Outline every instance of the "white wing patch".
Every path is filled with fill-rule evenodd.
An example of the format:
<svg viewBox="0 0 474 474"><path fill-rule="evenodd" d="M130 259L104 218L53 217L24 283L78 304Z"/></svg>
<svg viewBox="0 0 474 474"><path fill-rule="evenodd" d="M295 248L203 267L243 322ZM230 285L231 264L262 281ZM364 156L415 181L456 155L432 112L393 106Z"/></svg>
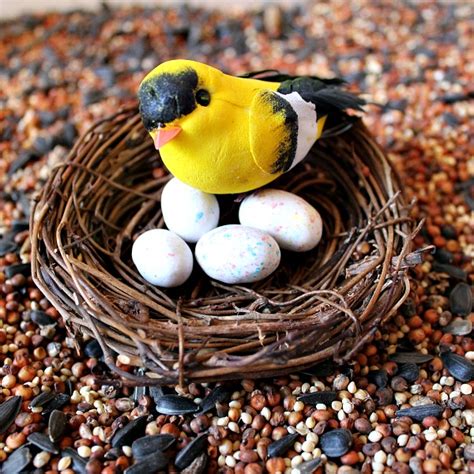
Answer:
<svg viewBox="0 0 474 474"><path fill-rule="evenodd" d="M298 92L293 92L289 94L282 94L275 92L280 96L287 101L288 101L298 116L298 127L297 144L295 157L291 166L289 169L291 169L304 159L316 141L317 135L317 117L315 105L303 99Z"/></svg>

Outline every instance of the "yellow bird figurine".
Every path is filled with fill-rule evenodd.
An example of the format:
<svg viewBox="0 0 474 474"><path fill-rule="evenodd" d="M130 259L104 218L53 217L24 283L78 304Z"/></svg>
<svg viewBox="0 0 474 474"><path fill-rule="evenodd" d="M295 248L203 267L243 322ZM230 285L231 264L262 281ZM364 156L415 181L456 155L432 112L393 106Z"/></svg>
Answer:
<svg viewBox="0 0 474 474"><path fill-rule="evenodd" d="M228 75L213 67L196 61L178 59L162 63L149 73L141 83L138 94L140 113L145 127L152 137L164 163L173 175L183 182L206 193L219 194L243 193L264 186L301 162L319 137L338 133L350 127L353 118L346 114L347 109L361 110L364 100L342 89L340 79L325 80L310 76L294 77L270 71L263 71L240 77Z"/></svg>

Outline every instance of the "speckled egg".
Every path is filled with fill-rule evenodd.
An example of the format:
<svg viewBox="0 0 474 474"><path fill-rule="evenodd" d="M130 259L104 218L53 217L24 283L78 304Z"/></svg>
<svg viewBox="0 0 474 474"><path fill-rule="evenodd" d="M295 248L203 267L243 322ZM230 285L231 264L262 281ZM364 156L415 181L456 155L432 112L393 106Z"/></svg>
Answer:
<svg viewBox="0 0 474 474"><path fill-rule="evenodd" d="M317 210L302 198L292 193L281 190L271 189L263 189L245 198L239 209L239 220L243 225L260 229L268 233L277 241L281 248L298 252L303 252L313 249L320 241L322 233L322 220Z"/></svg>
<svg viewBox="0 0 474 474"><path fill-rule="evenodd" d="M184 240L173 232L163 229L156 229L147 231L139 236L135 241L132 248L132 259L138 271L145 280L154 285L165 287L175 287L184 283L189 277L193 268L193 256L191 250Z"/></svg>
<svg viewBox="0 0 474 474"><path fill-rule="evenodd" d="M209 277L228 284L249 283L263 279L275 271L280 262L281 254L280 249L276 241L267 233L257 229L235 224L218 227L206 234L198 241L195 251L196 258L200 266Z"/></svg>
<svg viewBox="0 0 474 474"><path fill-rule="evenodd" d="M167 183L163 189L161 200L161 205L164 221L169 230L173 231L185 240L186 242L193 243L197 242L201 236L218 226L219 216L220 215L218 202L215 196L201 191L191 187L175 178L173 178Z"/></svg>

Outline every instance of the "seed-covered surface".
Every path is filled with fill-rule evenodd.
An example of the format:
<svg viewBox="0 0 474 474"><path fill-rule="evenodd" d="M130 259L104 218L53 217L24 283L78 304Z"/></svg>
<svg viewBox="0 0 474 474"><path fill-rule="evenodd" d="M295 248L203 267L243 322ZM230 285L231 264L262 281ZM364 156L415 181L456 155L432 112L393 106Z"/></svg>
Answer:
<svg viewBox="0 0 474 474"><path fill-rule="evenodd" d="M284 10L271 5L252 13L175 9L104 9L95 14L76 12L65 15L26 16L0 26L0 382L0 460L4 472L26 471L103 473L150 472L150 466L176 473L176 464L186 472L260 473L441 472L468 472L474 469L474 427L472 314L474 171L472 144L469 140L469 117L472 113L473 10L469 2L407 3L333 1ZM245 380L225 386L191 384L180 388L150 389L121 387L107 370L99 344L89 340L77 353L74 341L68 338L63 321L31 281L29 269L28 216L30 198L40 189L51 169L65 158L80 132L132 100L143 74L164 59L184 57L210 62L230 72L275 68L299 74L340 75L382 107L368 107L366 122L401 174L408 199L417 198L411 214L418 219L426 216L426 224L416 240L418 248L433 243L437 251L411 273L413 292L394 319L344 366L327 363L289 376L257 381ZM162 445L147 465L133 455L133 441L160 433L175 437L175 442ZM161 396L178 395L187 399L181 414L178 403L172 402L173 415L156 410L157 405L169 406L169 396L160 402ZM293 445L271 457L271 445L290 436ZM315 392L328 392L320 397L305 397Z"/></svg>

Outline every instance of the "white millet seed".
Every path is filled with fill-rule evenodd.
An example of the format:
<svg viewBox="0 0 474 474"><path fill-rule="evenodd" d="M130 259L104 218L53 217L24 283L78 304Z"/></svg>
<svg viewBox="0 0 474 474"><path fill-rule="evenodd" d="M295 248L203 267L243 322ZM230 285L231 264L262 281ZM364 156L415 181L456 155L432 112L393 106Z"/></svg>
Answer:
<svg viewBox="0 0 474 474"><path fill-rule="evenodd" d="M237 463L235 458L234 457L229 455L230 456L226 456L225 460L225 464L229 467L231 468L235 467L236 463Z"/></svg>
<svg viewBox="0 0 474 474"><path fill-rule="evenodd" d="M33 463L34 467L39 468L41 468L45 466L49 461L51 457L51 454L45 451L42 451L35 455L33 459Z"/></svg>
<svg viewBox="0 0 474 474"><path fill-rule="evenodd" d="M303 383L301 387L301 392L304 393L308 393L311 387L309 383Z"/></svg>
<svg viewBox="0 0 474 474"><path fill-rule="evenodd" d="M241 418L240 416L242 422L247 425L251 424L253 420L253 417L249 414L245 412L241 414Z"/></svg>
<svg viewBox="0 0 474 474"><path fill-rule="evenodd" d="M351 381L347 387L347 389L351 394L355 394L357 390L357 387L354 381Z"/></svg>
<svg viewBox="0 0 474 474"><path fill-rule="evenodd" d="M71 464L72 460L72 458L68 456L65 456L60 459L57 465L57 467L58 471L62 471L68 469Z"/></svg>
<svg viewBox="0 0 474 474"><path fill-rule="evenodd" d="M387 456L385 452L381 450L380 450L375 453L374 458L373 458L376 463L380 463L383 464L386 462L387 458Z"/></svg>
<svg viewBox="0 0 474 474"><path fill-rule="evenodd" d="M232 400L229 404L229 408L234 408L241 409L241 403L237 400Z"/></svg>
<svg viewBox="0 0 474 474"><path fill-rule="evenodd" d="M77 449L77 453L83 458L89 458L91 454L91 448L88 446L83 446L85 445L81 446Z"/></svg>
<svg viewBox="0 0 474 474"><path fill-rule="evenodd" d="M271 411L268 407L264 407L261 411L260 414L268 421L270 420L271 416Z"/></svg>
<svg viewBox="0 0 474 474"><path fill-rule="evenodd" d="M122 450L125 456L127 457L131 457L132 455L132 450L130 446L122 446Z"/></svg>
<svg viewBox="0 0 474 474"><path fill-rule="evenodd" d="M412 424L410 427L410 430L412 434L416 435L421 433L421 429L420 425L416 424Z"/></svg>
<svg viewBox="0 0 474 474"><path fill-rule="evenodd" d="M311 453L315 448L315 443L311 441L304 441L302 445L302 450L305 452Z"/></svg>
<svg viewBox="0 0 474 474"><path fill-rule="evenodd" d="M319 436L315 433L311 432L306 435L306 439L307 441L311 441L317 444L319 440Z"/></svg>
<svg viewBox="0 0 474 474"><path fill-rule="evenodd" d="M308 461L312 459L313 459L313 457L312 453L304 452L301 453L301 457L302 457L304 461Z"/></svg>
<svg viewBox="0 0 474 474"><path fill-rule="evenodd" d="M370 415L369 420L372 423L376 423L378 420L378 415L374 412Z"/></svg>
<svg viewBox="0 0 474 474"><path fill-rule="evenodd" d="M240 431L240 429L237 423L233 421L232 421L228 423L228 429L233 432L235 433L239 433Z"/></svg>
<svg viewBox="0 0 474 474"><path fill-rule="evenodd" d="M295 456L291 459L291 467L295 468L296 467L303 462L303 458L299 455ZM299 470L298 471L299 473Z"/></svg>
<svg viewBox="0 0 474 474"><path fill-rule="evenodd" d="M309 429L313 429L316 425L316 420L312 417L310 417L305 420L305 424Z"/></svg>
<svg viewBox="0 0 474 474"><path fill-rule="evenodd" d="M345 412L341 410L341 411L338 412L337 415L338 420L341 421L347 418L347 416Z"/></svg>
<svg viewBox="0 0 474 474"><path fill-rule="evenodd" d="M352 413L354 408L351 402L343 402L343 411L347 414L348 414Z"/></svg>
<svg viewBox="0 0 474 474"><path fill-rule="evenodd" d="M226 457L222 455L221 454L218 458L217 462L219 467L224 467L224 466L226 462Z"/></svg>
<svg viewBox="0 0 474 474"><path fill-rule="evenodd" d="M383 437L382 433L379 432L375 430L371 432L370 432L368 436L368 440L371 442L379 442L382 438Z"/></svg>
<svg viewBox="0 0 474 474"><path fill-rule="evenodd" d="M304 408L304 403L300 401L296 401L294 404L293 410L296 412L299 412L303 410Z"/></svg>
<svg viewBox="0 0 474 474"><path fill-rule="evenodd" d="M331 408L335 411L340 411L342 409L343 405L341 401L336 400L331 403Z"/></svg>
<svg viewBox="0 0 474 474"><path fill-rule="evenodd" d="M218 418L217 421L217 425L220 426L224 427L228 425L229 421L229 417L225 416L227 417Z"/></svg>
<svg viewBox="0 0 474 474"><path fill-rule="evenodd" d="M398 436L397 440L397 444L401 447L403 447L407 444L409 437L407 434L402 434Z"/></svg>
<svg viewBox="0 0 474 474"><path fill-rule="evenodd" d="M460 386L460 390L463 395L468 395L472 394L472 386L469 384L465 383Z"/></svg>
<svg viewBox="0 0 474 474"><path fill-rule="evenodd" d="M372 462L372 466L373 472L383 472L385 468L384 464L376 462Z"/></svg>
<svg viewBox="0 0 474 474"><path fill-rule="evenodd" d="M321 403L317 403L315 408L318 410L326 410L327 408L327 406L325 404Z"/></svg>

